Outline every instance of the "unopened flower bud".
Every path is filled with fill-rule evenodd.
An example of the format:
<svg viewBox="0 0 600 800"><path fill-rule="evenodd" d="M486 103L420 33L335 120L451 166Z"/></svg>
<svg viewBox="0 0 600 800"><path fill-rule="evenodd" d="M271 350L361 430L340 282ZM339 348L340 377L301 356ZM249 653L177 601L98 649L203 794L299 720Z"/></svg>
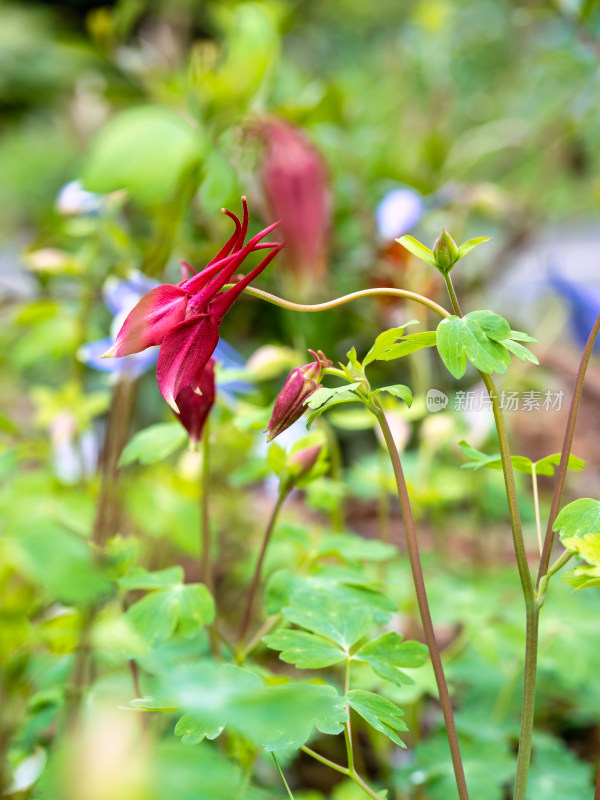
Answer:
<svg viewBox="0 0 600 800"><path fill-rule="evenodd" d="M317 353L310 351L315 357L315 361L305 365L294 368L288 376L275 402L272 414L266 429L268 442L290 426L301 417L305 409L306 400L320 387L319 379L323 368L332 365L321 352Z"/></svg>
<svg viewBox="0 0 600 800"><path fill-rule="evenodd" d="M204 426L215 400L214 360L210 359L203 371L200 381L199 389L201 393L196 392L189 386L184 387L177 395L176 402L180 413L175 415L188 432L192 446L196 446L201 439Z"/></svg>
<svg viewBox="0 0 600 800"><path fill-rule="evenodd" d="M441 232L432 249L433 255L435 259L436 265L442 272L449 272L454 265L458 260L458 247L453 239L443 227Z"/></svg>
<svg viewBox="0 0 600 800"><path fill-rule="evenodd" d="M300 480L306 476L310 472L317 462L322 449L322 444L319 443L313 446L305 448L293 454L289 459L288 464L292 477L293 482Z"/></svg>
<svg viewBox="0 0 600 800"><path fill-rule="evenodd" d="M261 167L262 185L270 216L281 221L281 228L286 244L284 256L300 286L309 287L324 276L327 268L327 251L331 222L331 199L326 167L321 155L299 128L286 121L273 117L259 119L253 126L253 132L260 137L265 146Z"/></svg>

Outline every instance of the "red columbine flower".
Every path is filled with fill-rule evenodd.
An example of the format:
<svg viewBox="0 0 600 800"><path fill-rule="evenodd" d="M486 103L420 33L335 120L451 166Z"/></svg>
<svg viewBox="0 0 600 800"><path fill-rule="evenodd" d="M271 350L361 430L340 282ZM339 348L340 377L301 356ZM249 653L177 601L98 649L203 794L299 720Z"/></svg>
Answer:
<svg viewBox="0 0 600 800"><path fill-rule="evenodd" d="M302 416L307 399L320 387L319 381L323 368L331 366L330 362L321 351L317 353L309 349L309 352L315 357L315 361L305 365L294 368L288 376L281 391L276 399L271 417L266 429L268 442L273 439Z"/></svg>
<svg viewBox="0 0 600 800"><path fill-rule="evenodd" d="M279 223L270 225L244 244L248 226L247 200L243 198L243 222L230 211L222 209L235 223L235 231L219 252L197 275L187 263L182 266L192 274L177 285L161 285L147 293L131 311L118 334L114 346L104 355L119 357L139 352L153 345L160 345L157 367L157 379L162 395L175 412L179 411L178 400L180 393L186 389L199 390L203 372L218 343L220 326L226 313L247 285L264 270L282 248L282 244L262 241ZM223 286L230 282L248 255L259 250L270 250L267 256L234 286L222 293Z"/></svg>

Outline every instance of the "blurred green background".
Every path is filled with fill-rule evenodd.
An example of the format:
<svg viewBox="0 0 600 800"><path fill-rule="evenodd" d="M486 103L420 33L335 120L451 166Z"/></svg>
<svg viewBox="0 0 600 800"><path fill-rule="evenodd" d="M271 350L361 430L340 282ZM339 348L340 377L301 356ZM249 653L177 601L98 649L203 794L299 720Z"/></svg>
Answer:
<svg viewBox="0 0 600 800"><path fill-rule="evenodd" d="M242 740L187 749L172 735L176 714L156 722L140 746L127 715L135 644L121 624L128 600L105 592L135 563L153 571L181 563L188 581L199 581L199 460L172 431L116 464L132 433L173 420L158 391L150 361L131 380L103 368L86 347L109 336L116 300L134 269L157 281L178 282L180 258L202 269L232 230L220 207L239 212L241 194L248 197L252 232L290 210L277 194L287 163L310 175L302 207L284 225L290 247L255 284L290 299L316 302L363 288L396 285L447 303L442 279L393 242L407 232L431 245L444 225L459 243L473 235L494 237L456 268L456 286L464 308L492 308L538 339L539 370L514 365L500 387L513 391L564 392L567 399L590 318L600 311L600 148L600 12L596 0L430 0L230 2L215 0L127 0L111 3L71 2L0 2L0 363L0 505L3 531L0 543L0 783L7 797L57 800L284 798L273 764ZM457 386L429 351L373 372L383 380L410 384L416 400L394 418L424 547L433 609L457 706L473 800L508 798L518 726L523 626L500 472L461 472L460 438L494 453L489 413L454 414L454 392L479 388L472 372ZM301 316L243 297L223 324L222 336L239 352L227 366L232 380L251 382L249 394L223 396L213 414L211 472L216 597L225 628L236 622L272 497L261 431L287 371L307 361L306 348L321 349L336 362L353 346L363 355L381 330L414 318L433 325L424 312L395 301L364 300L336 312ZM576 595L556 578L543 617L537 728L530 800L589 800L600 748L597 589ZM327 425L332 471L297 496L273 543L267 570L300 569L312 552L302 531L347 530L370 540L381 532L404 549L392 477L364 414L335 412ZM431 673L415 669L415 686L391 691L408 715L410 749L401 752L363 734L365 770L397 800L446 800L454 796ZM598 494L600 374L593 358L574 449L589 465L567 483L569 498ZM535 459L560 450L567 400L560 410L508 414L516 451ZM297 800L351 800L364 796L351 783L331 781L290 755L286 771ZM185 637L141 659L143 694L181 658L205 654L206 640L190 645ZM394 558L384 585L401 612L396 626L419 638L405 557ZM97 655L80 683L87 715L77 737L65 727L79 655L85 647ZM535 517L529 482L519 484L529 553L536 559ZM433 387L452 397L447 412L428 414L424 394ZM283 123L291 150L276 164L272 119ZM361 564L370 580L380 576L375 557ZM542 479L542 510L548 511L552 483ZM108 568L97 564L98 537L107 547ZM264 656L263 670L281 668L273 654Z"/></svg>

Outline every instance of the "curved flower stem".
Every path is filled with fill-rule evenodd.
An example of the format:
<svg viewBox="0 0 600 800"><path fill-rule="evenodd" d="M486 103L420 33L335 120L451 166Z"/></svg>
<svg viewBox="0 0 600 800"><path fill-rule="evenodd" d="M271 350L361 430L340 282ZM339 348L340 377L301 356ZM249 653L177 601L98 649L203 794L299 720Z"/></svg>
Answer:
<svg viewBox="0 0 600 800"><path fill-rule="evenodd" d="M389 296L412 300L429 308L442 317L450 316L449 312L438 304L426 297L406 290L386 287L361 290L339 297L327 302L309 305L292 302L250 286L244 289L245 293L264 300L285 309L304 312L317 312L331 309L364 297ZM222 288L226 289L230 288L236 284L228 284Z"/></svg>
<svg viewBox="0 0 600 800"><path fill-rule="evenodd" d="M573 391L561 452L561 456L554 489L551 506L537 579L538 588L542 578L548 571L554 538L553 526L561 503L562 493L564 486L581 397L586 372L596 340L600 332L600 315L599 315L590 333L582 355Z"/></svg>
<svg viewBox="0 0 600 800"><path fill-rule="evenodd" d="M242 654L244 650L244 643L248 628L251 619L254 601L260 582L262 568L267 549L282 506L290 491L290 487L288 486L280 489L277 501L272 512L264 534L260 552L247 598L245 611L240 628L237 645L238 654Z"/></svg>
<svg viewBox="0 0 600 800"><path fill-rule="evenodd" d="M384 437L394 471L404 526L410 563L421 620L434 672L447 733L458 792L460 800L468 800L468 793L450 697L430 612L423 575L418 544L408 492L399 455L387 420L379 402L375 401L375 414Z"/></svg>

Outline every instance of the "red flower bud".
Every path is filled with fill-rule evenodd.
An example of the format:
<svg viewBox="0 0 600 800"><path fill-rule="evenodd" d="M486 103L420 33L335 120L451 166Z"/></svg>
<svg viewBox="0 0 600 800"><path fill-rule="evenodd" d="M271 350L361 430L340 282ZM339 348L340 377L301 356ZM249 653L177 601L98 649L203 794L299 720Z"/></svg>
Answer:
<svg viewBox="0 0 600 800"><path fill-rule="evenodd" d="M175 414L181 423L186 429L190 437L191 444L194 446L200 441L205 423L215 401L215 395L214 360L210 358L201 376L199 386L200 394L189 386L182 388L176 397L176 403L180 414Z"/></svg>
<svg viewBox="0 0 600 800"><path fill-rule="evenodd" d="M259 120L254 129L266 146L261 168L261 178L263 190L271 218L280 220L286 246L285 259L300 284L310 285L324 275L327 267L327 250L331 221L331 201L326 169L322 156L300 130L289 123L274 117Z"/></svg>
<svg viewBox="0 0 600 800"><path fill-rule="evenodd" d="M266 429L268 442L290 426L301 417L305 409L306 400L320 387L319 379L323 368L331 365L322 352L308 351L315 356L315 361L305 365L294 368L288 376L281 391L276 399L271 417Z"/></svg>
<svg viewBox="0 0 600 800"><path fill-rule="evenodd" d="M315 465L318 459L322 449L322 444L319 443L313 446L305 448L293 454L289 459L289 465L293 471L293 481L295 482L305 477Z"/></svg>

